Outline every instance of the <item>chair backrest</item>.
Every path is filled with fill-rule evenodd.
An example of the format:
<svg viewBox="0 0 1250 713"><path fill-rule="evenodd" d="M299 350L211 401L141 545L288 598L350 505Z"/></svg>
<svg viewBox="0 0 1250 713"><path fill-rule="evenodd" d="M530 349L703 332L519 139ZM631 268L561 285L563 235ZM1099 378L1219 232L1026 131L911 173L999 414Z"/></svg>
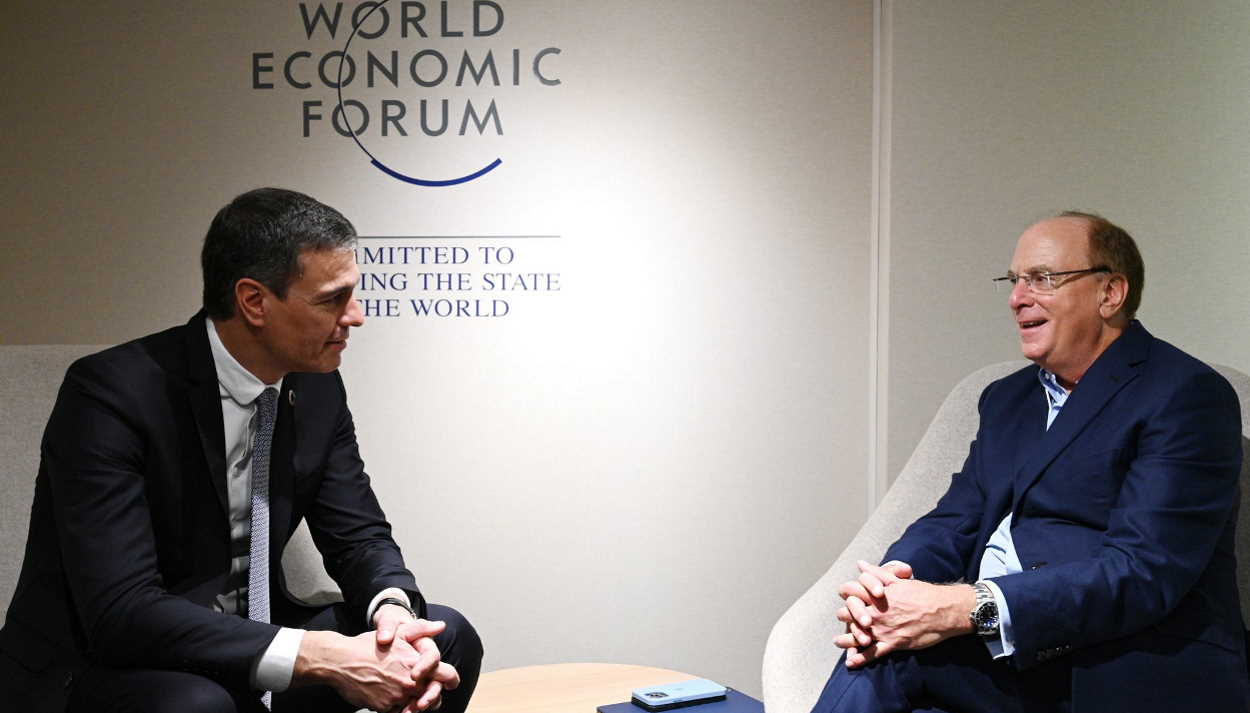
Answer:
<svg viewBox="0 0 1250 713"><path fill-rule="evenodd" d="M23 558L39 460L39 448L42 434L67 367L77 358L104 348L92 345L0 345L0 426L0 622L5 615L15 587Z"/></svg>
<svg viewBox="0 0 1250 713"><path fill-rule="evenodd" d="M0 623L4 619L22 565L40 456L40 440L67 368L77 358L107 348L99 345L0 345L0 499ZM301 525L284 554L283 565L289 590L305 602L318 603L340 599L334 584L326 574L305 525Z"/></svg>

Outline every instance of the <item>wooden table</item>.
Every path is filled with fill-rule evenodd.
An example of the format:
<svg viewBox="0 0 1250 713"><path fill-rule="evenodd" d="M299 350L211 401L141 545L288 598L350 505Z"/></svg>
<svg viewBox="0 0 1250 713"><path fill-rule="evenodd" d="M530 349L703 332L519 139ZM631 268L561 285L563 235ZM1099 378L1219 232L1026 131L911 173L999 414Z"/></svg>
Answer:
<svg viewBox="0 0 1250 713"><path fill-rule="evenodd" d="M633 688L689 680L699 677L677 671L635 665L596 663L565 663L503 669L482 674L466 713L595 713L597 706L628 701Z"/></svg>

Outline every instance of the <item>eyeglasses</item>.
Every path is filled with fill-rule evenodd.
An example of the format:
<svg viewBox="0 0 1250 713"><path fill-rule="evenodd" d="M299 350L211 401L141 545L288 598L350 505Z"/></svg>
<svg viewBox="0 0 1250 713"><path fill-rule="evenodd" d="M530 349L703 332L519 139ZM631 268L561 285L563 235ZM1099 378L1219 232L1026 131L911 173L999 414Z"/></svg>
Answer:
<svg viewBox="0 0 1250 713"><path fill-rule="evenodd" d="M1022 274L1017 274L1010 271L1003 277L991 278L997 287L1009 289L1013 289L1018 281L1023 281L1027 289L1036 294L1047 294L1052 293L1071 280L1058 279L1067 276L1103 272L1111 272L1111 268L1104 266L1099 266L1085 269L1053 272L1041 271L1034 271Z"/></svg>

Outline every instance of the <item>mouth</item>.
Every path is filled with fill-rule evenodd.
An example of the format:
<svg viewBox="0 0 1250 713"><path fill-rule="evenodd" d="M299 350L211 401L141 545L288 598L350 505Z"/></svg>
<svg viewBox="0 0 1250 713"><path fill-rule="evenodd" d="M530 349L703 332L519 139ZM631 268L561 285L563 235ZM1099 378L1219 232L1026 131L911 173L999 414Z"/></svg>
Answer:
<svg viewBox="0 0 1250 713"><path fill-rule="evenodd" d="M1036 319L1032 320L1022 320L1018 321L1018 326L1021 332L1028 332L1037 329L1046 324L1048 320L1042 319Z"/></svg>

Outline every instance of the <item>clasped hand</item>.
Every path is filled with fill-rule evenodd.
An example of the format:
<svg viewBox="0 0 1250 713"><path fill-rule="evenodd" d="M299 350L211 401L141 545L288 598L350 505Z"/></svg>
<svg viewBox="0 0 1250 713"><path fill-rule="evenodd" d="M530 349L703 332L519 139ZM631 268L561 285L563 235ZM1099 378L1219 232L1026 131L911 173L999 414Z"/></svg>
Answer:
<svg viewBox="0 0 1250 713"><path fill-rule="evenodd" d="M352 637L344 637L332 632L311 631L306 633L296 665L296 677L302 683L324 683L331 686L350 704L381 712L413 713L435 709L441 705L442 691L457 688L460 679L454 667L444 662L432 637L445 630L445 622L414 619L404 609L384 605L374 617L375 630Z"/></svg>
<svg viewBox="0 0 1250 713"><path fill-rule="evenodd" d="M383 711L397 710L407 713L437 709L441 704L442 692L456 688L459 684L458 672L449 664L441 661L441 654L432 637L442 632L445 627L445 622L414 619L405 611L396 607L382 606L375 615L375 631L372 635L375 654L382 669L396 675L391 680L392 685L377 685L374 692L383 695L370 697L374 710ZM361 637L370 638L367 633Z"/></svg>
<svg viewBox="0 0 1250 713"><path fill-rule="evenodd" d="M847 626L845 633L835 637L835 645L846 650L847 668L858 668L894 651L926 648L952 636L970 632L971 626L968 616L975 598L969 585L938 585L912 579L912 568L905 563L893 562L880 567L859 560L860 577L840 585L838 591L845 604L836 613L836 618Z"/></svg>

